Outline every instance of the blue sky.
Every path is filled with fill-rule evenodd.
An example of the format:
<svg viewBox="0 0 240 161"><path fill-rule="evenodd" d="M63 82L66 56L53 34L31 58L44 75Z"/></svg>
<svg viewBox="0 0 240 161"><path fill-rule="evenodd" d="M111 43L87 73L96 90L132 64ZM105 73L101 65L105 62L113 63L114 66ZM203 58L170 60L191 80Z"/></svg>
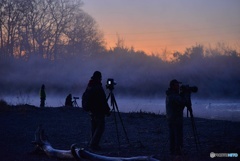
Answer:
<svg viewBox="0 0 240 161"><path fill-rule="evenodd" d="M184 51L187 47L191 47L197 43L209 46L215 46L217 43L222 42L230 46L239 50L240 42L240 0L83 0L84 4L83 9L93 17L97 21L100 30L104 33L106 42L108 47L114 47L117 40L117 35L124 40L126 46L130 47L132 46L137 50L143 50L149 53L160 53L164 50L173 51Z"/></svg>

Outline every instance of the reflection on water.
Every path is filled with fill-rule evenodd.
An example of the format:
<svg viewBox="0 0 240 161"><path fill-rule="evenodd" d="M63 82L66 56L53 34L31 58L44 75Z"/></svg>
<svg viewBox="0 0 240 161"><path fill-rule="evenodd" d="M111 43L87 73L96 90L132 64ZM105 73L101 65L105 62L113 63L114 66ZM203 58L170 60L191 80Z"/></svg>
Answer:
<svg viewBox="0 0 240 161"><path fill-rule="evenodd" d="M192 102L193 113L195 117L205 118L212 119L217 119L235 121L240 121L240 100L196 100L193 99ZM165 114L165 99L154 99L132 98L117 98L116 96L116 101L120 112L137 112L141 111L146 112L151 112L159 114ZM13 105L20 104L28 104L36 106L39 106L40 102L39 96L32 97L34 96L29 97L25 96L26 97L3 97L4 100ZM66 96L61 95L56 97L57 96L49 94L47 98L46 103L46 107L59 107L64 105ZM76 95L79 99L77 101L78 105L81 106L81 97ZM186 109L183 114L186 116ZM110 106L110 101L109 104Z"/></svg>
<svg viewBox="0 0 240 161"><path fill-rule="evenodd" d="M196 113L195 115L199 117L213 119L229 120L232 121L240 121L240 100L221 100L213 101L215 100L211 100L207 101L196 101L196 107L198 108L195 113Z"/></svg>
<svg viewBox="0 0 240 161"><path fill-rule="evenodd" d="M232 121L240 121L240 100L192 100L192 104L193 114L196 117L211 119L229 120ZM140 111L153 112L159 114L165 114L165 100L159 100L155 99L151 100L143 99L122 99L124 100L119 100L119 110L122 110L123 112L136 111ZM184 116L186 117L187 116L187 112L186 107L184 111Z"/></svg>

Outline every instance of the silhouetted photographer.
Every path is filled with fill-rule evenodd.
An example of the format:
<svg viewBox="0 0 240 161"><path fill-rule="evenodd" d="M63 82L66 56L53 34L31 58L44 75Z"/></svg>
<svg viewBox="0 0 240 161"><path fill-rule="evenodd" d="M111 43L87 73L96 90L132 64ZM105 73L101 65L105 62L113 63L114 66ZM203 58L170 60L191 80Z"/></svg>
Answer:
<svg viewBox="0 0 240 161"><path fill-rule="evenodd" d="M109 106L107 102L106 95L103 88L101 83L102 77L101 72L97 71L95 71L93 75L89 81L88 85L82 97L82 105L84 109L90 113L91 119L91 133L90 148L93 150L100 150L101 148L99 145L102 136L105 129L105 116L109 116L110 114L110 110Z"/></svg>
<svg viewBox="0 0 240 161"><path fill-rule="evenodd" d="M43 107L45 107L46 94L45 91L45 86L43 83L40 90L40 105L41 109Z"/></svg>
<svg viewBox="0 0 240 161"><path fill-rule="evenodd" d="M66 97L65 102L65 106L68 107L73 107L72 94L70 94Z"/></svg>
<svg viewBox="0 0 240 161"><path fill-rule="evenodd" d="M170 82L168 90L166 92L166 115L168 123L169 129L170 149L170 153L173 155L181 155L183 150L183 111L185 107L186 106L191 115L192 116L191 93L193 92L197 92L197 87L190 87L187 85L182 85L180 89L180 86L181 82L180 82L175 79L174 79L170 81Z"/></svg>

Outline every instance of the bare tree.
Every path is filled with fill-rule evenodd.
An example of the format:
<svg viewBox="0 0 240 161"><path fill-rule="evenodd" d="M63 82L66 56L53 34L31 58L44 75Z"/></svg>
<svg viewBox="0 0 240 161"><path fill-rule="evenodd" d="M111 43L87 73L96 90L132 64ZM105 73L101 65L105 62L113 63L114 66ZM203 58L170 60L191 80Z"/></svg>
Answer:
<svg viewBox="0 0 240 161"><path fill-rule="evenodd" d="M98 27L95 20L88 14L83 11L79 10L77 14L74 17L73 21L71 21L65 31L66 36L67 36L69 46L69 53L72 54L92 55L94 53L98 53L104 50L105 49L104 47L105 43L103 40L103 34L97 30Z"/></svg>
<svg viewBox="0 0 240 161"><path fill-rule="evenodd" d="M19 9L19 1L14 1L14 2L10 0L6 0L1 3L1 47L3 48L3 52L9 55L9 56L13 56L14 54L14 48L16 41L18 29L18 27L21 17L22 12Z"/></svg>
<svg viewBox="0 0 240 161"><path fill-rule="evenodd" d="M0 48L1 54L4 53L12 57L23 57L27 58L32 55L36 54L41 56L41 57L53 60L57 59L65 55L67 56L72 55L78 55L84 53L89 53L104 50L104 46L103 35L98 30L95 20L81 9L82 4L81 0L74 0L70 1L66 0L2 0L0 8L0 35L1 41Z"/></svg>

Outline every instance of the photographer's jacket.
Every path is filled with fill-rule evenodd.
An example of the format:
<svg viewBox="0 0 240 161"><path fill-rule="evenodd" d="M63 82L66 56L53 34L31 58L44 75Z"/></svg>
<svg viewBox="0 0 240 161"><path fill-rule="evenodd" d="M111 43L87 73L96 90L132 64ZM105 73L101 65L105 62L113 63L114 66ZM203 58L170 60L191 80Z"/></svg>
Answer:
<svg viewBox="0 0 240 161"><path fill-rule="evenodd" d="M177 121L179 119L183 118L183 111L185 106L185 102L186 102L184 97L183 97L177 92L169 88L166 92L166 115L168 120L171 121Z"/></svg>
<svg viewBox="0 0 240 161"><path fill-rule="evenodd" d="M91 113L96 116L104 116L109 113L110 109L107 102L106 97L106 95L103 88L102 89L102 85L101 81L97 80L91 79L88 84L87 90L90 90L90 94L91 108Z"/></svg>

